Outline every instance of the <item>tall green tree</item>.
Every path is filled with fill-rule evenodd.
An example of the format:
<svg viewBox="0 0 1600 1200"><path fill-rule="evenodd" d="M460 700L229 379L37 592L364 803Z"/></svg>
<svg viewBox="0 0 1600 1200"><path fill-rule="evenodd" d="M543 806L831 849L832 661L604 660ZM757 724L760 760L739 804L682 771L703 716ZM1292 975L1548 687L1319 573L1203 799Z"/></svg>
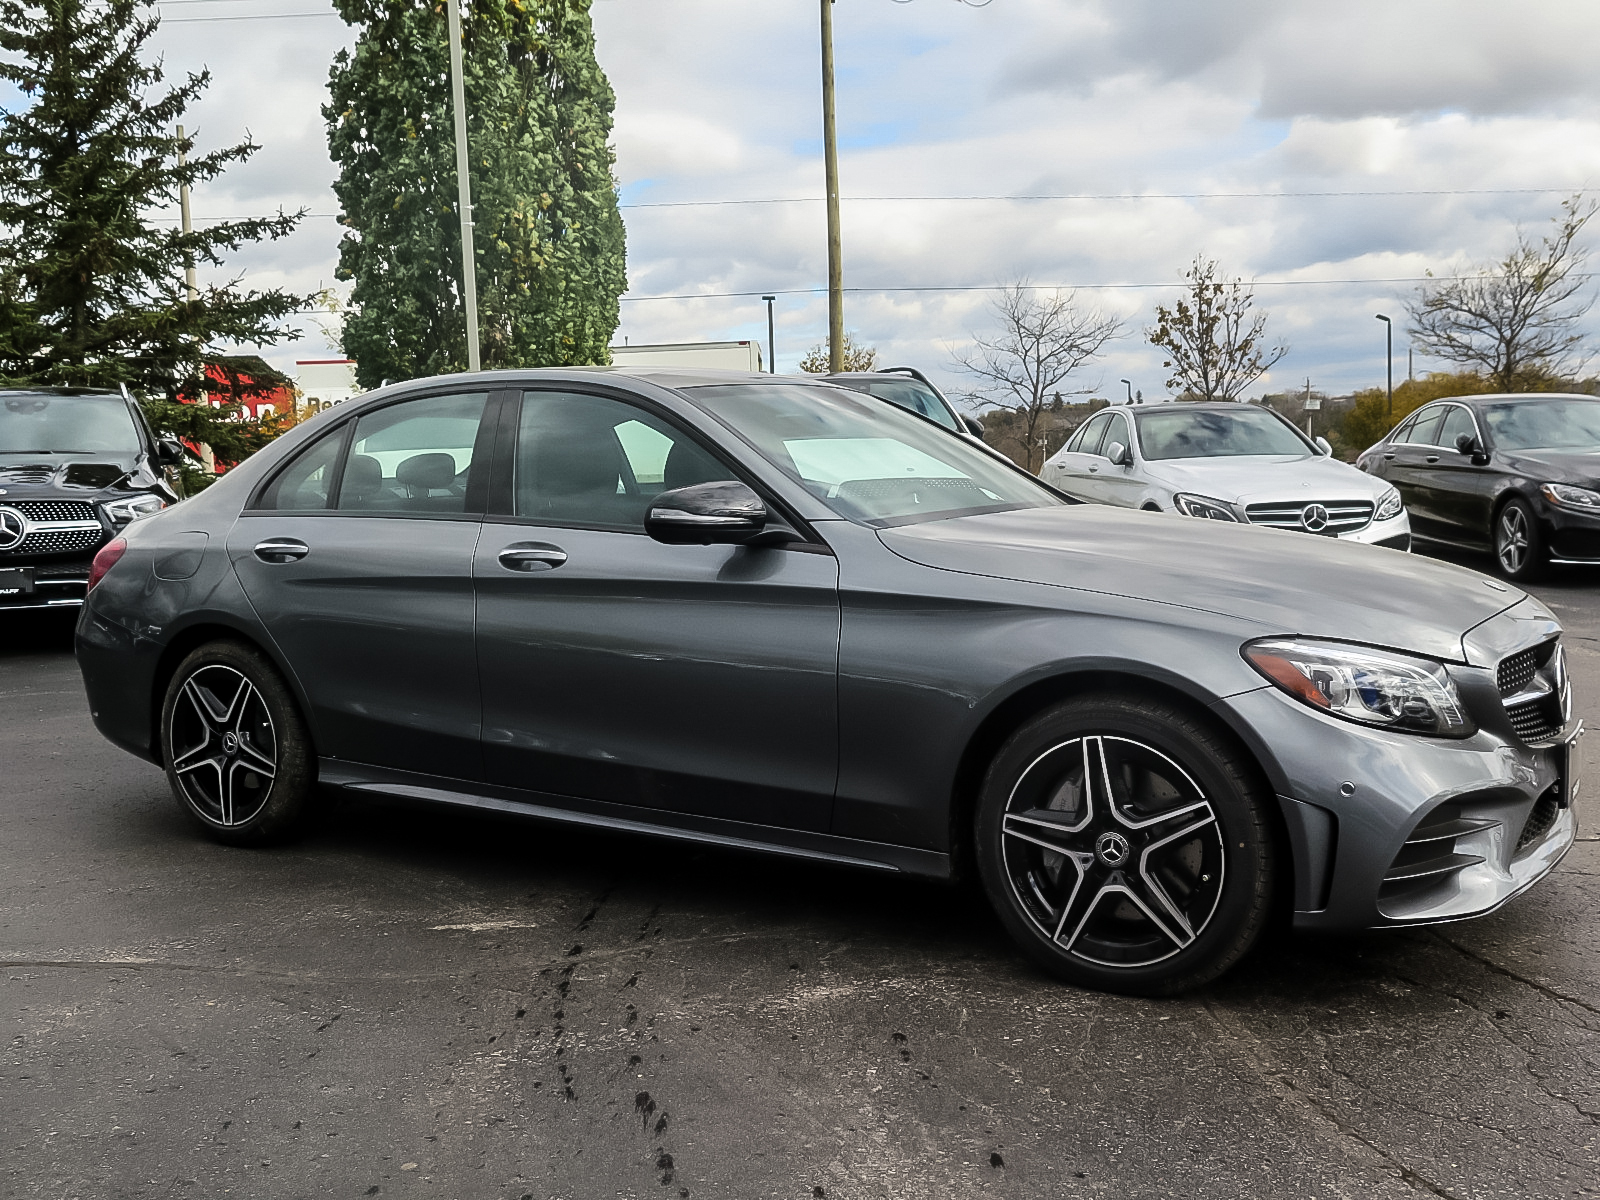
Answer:
<svg viewBox="0 0 1600 1200"><path fill-rule="evenodd" d="M463 9L465 79L482 354L484 367L602 364L619 319L618 298L626 288L624 231L617 205L610 135L615 97L596 60L588 0L470 0ZM449 83L446 9L430 0L336 0L341 16L361 30L353 51L336 54L325 112L344 226L339 275L355 283L343 327L343 345L363 385L461 369L466 365L459 226Z"/></svg>
<svg viewBox="0 0 1600 1200"><path fill-rule="evenodd" d="M181 395L198 395L205 365L224 343L266 345L300 336L282 320L306 305L307 299L279 290L247 291L234 282L206 286L190 300L184 283L186 266L222 267L227 256L248 243L285 236L294 229L300 214L215 223L189 233L151 220L151 211L176 207L180 187L214 179L258 149L252 141L196 155L194 137L177 138L174 125L210 82L205 70L166 88L161 65L142 52L160 21L150 0L0 0L0 78L21 91L21 102L0 112L0 381L10 384L127 387L140 391L156 411L158 427L174 427L162 414ZM237 405L180 414L183 432L203 441L228 441L214 425L238 415Z"/></svg>

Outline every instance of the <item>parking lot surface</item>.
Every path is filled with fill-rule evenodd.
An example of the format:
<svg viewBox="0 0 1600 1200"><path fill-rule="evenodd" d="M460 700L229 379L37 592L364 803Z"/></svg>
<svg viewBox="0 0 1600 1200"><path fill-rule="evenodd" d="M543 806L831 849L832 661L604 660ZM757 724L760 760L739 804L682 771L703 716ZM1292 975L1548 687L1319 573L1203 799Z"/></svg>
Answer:
<svg viewBox="0 0 1600 1200"><path fill-rule="evenodd" d="M1433 929L1326 940L1277 935L1218 985L1176 1001L1136 1000L1075 991L1044 977L1014 950L976 892L479 815L371 801L342 803L307 841L273 851L228 850L198 836L170 799L162 772L106 744L90 726L65 622L14 615L0 632L0 1190L2 1197L799 1197L1600 1197L1600 944L1599 737L1582 742L1581 840L1549 880L1492 917ZM1567 573L1535 589L1565 623L1580 713L1600 725L1600 573Z"/></svg>

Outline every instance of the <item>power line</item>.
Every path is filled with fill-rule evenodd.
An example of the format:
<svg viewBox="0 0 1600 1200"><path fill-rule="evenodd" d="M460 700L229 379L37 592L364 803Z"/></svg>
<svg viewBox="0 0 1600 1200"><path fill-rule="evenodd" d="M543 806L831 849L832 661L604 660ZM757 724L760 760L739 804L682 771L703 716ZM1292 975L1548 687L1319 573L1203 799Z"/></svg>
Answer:
<svg viewBox="0 0 1600 1200"><path fill-rule="evenodd" d="M1554 187L1487 189L1416 189L1282 192L1130 193L931 196L842 196L844 202L1035 202L1058 201L1261 199L1434 196L1542 194L1580 190L1572 185ZM621 203L618 207L627 209L706 207L822 203L825 197L787 197Z"/></svg>
<svg viewBox="0 0 1600 1200"><path fill-rule="evenodd" d="M161 24L166 25L182 23L193 23L233 21L291 19L318 17L339 17L338 13L331 11L323 12L271 14L180 18L163 19Z"/></svg>

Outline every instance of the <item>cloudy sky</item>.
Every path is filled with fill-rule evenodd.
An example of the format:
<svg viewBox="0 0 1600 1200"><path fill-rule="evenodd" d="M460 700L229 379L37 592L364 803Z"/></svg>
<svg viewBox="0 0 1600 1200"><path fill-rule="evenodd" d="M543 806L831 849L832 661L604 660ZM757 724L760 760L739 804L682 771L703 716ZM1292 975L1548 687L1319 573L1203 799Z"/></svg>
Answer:
<svg viewBox="0 0 1600 1200"><path fill-rule="evenodd" d="M1582 0L1342 0L988 0L839 0L835 9L848 326L889 361L918 364L959 390L950 352L987 327L989 287L1015 279L1078 288L1081 301L1125 318L1128 332L1081 381L1111 394L1124 376L1150 397L1165 394L1163 373L1142 332L1197 252L1256 284L1272 333L1292 347L1266 385L1342 391L1383 381L1383 311L1398 317L1419 276L1504 253L1520 225L1539 233L1565 194L1600 183L1600 5ZM763 292L778 294L778 369L787 371L826 331L817 0L594 0L600 59L619 97L614 144L629 236L629 282L619 342L766 338ZM208 65L216 81L190 120L210 147L253 134L262 152L193 199L197 216L229 216L303 207L312 213L293 237L239 257L246 284L311 289L332 283L338 235L321 111L330 58L353 34L317 0L165 0L155 45L172 73ZM303 341L267 354L279 365L328 353L331 345L313 320ZM1406 337L1396 330L1397 375L1404 376Z"/></svg>

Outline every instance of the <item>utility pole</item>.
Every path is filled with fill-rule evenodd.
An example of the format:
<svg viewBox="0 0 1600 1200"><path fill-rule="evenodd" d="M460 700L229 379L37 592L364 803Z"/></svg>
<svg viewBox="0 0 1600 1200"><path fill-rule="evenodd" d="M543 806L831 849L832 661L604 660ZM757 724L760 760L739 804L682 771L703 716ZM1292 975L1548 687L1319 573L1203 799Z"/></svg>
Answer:
<svg viewBox="0 0 1600 1200"><path fill-rule="evenodd" d="M1407 352L1408 357L1407 368L1407 378L1408 382L1414 382L1413 363L1413 347L1408 345Z"/></svg>
<svg viewBox="0 0 1600 1200"><path fill-rule="evenodd" d="M468 370L474 372L481 369L477 307L475 262L463 72L462 30L458 0L446 0L454 127L458 180L458 200L461 234L463 293L466 325Z"/></svg>
<svg viewBox="0 0 1600 1200"><path fill-rule="evenodd" d="M1375 314L1375 318L1385 323L1386 327L1386 343L1387 415L1392 424L1393 410L1393 377L1392 330L1392 319L1384 314Z"/></svg>
<svg viewBox="0 0 1600 1200"><path fill-rule="evenodd" d="M776 297L772 295L766 295L761 298L766 302L769 339L768 340L768 372L775 374L775 338L774 311L773 307Z"/></svg>
<svg viewBox="0 0 1600 1200"><path fill-rule="evenodd" d="M186 235L192 232L192 226L189 185L186 180L180 180L179 192L182 232ZM186 257L185 277L187 301L192 305L197 299L196 276L192 254ZM178 163L181 168L186 165L186 155L182 144L185 137L184 125L177 125L176 131L179 142Z"/></svg>
<svg viewBox="0 0 1600 1200"><path fill-rule="evenodd" d="M826 197L828 232L829 340L829 371L834 374L843 370L844 325L843 304L842 249L835 114L834 59L831 11L834 0L821 0L822 83Z"/></svg>

